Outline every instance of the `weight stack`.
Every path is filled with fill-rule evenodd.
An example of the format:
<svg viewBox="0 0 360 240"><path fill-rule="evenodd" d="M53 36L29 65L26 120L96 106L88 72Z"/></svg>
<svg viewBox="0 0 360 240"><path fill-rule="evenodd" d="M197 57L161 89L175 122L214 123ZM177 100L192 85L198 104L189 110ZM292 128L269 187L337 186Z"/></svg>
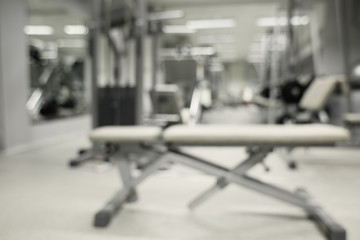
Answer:
<svg viewBox="0 0 360 240"><path fill-rule="evenodd" d="M135 87L105 87L103 88L98 88L98 123L99 127L101 126L118 125L135 125L135 119L136 114L135 107Z"/></svg>

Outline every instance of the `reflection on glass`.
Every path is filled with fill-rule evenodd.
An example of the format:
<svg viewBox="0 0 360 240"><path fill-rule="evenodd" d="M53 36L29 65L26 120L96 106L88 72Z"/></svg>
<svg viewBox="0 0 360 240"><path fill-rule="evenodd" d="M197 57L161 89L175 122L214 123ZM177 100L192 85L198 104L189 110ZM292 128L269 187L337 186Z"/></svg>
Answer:
<svg viewBox="0 0 360 240"><path fill-rule="evenodd" d="M34 122L41 122L47 120L62 118L80 115L86 113L87 109L87 105L85 101L85 77L84 70L87 42L88 27L84 25L85 19L81 19L77 16L73 16L64 6L57 4L46 3L46 7L39 1L29 0L29 24L24 28L24 32L29 38L29 57L30 73L29 96L26 107L30 115Z"/></svg>

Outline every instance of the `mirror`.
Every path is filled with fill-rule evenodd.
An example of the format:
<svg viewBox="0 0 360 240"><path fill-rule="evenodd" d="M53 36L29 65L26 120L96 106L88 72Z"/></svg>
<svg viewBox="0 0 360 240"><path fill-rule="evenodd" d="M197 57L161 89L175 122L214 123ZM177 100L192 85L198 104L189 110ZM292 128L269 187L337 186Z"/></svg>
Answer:
<svg viewBox="0 0 360 240"><path fill-rule="evenodd" d="M29 95L26 106L30 116L34 123L42 122L51 120L71 117L81 115L86 113L88 108L86 101L86 82L85 65L87 53L87 42L88 28L86 25L86 16L76 12L77 8L76 1L29 0L29 14L28 25L24 27L24 32L28 35L29 51L29 66L30 72Z"/></svg>

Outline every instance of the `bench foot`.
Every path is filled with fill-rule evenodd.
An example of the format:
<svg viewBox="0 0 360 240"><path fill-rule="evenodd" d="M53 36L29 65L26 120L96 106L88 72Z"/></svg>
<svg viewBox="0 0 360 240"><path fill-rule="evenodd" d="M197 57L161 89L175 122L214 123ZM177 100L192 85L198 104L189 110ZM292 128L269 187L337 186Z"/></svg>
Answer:
<svg viewBox="0 0 360 240"><path fill-rule="evenodd" d="M293 160L289 160L288 163L288 167L293 170L294 170L298 168L297 163L297 162Z"/></svg>
<svg viewBox="0 0 360 240"><path fill-rule="evenodd" d="M94 227L98 227L99 228L103 227L107 227L111 221L113 214L111 211L107 210L102 210L97 213L96 214L94 220Z"/></svg>
<svg viewBox="0 0 360 240"><path fill-rule="evenodd" d="M346 230L329 215L321 206L317 204L311 196L303 189L297 189L296 194L300 196L306 200L310 206L308 211L309 215L309 218L314 221L322 232L327 238L329 240L346 240Z"/></svg>
<svg viewBox="0 0 360 240"><path fill-rule="evenodd" d="M126 199L127 203L133 203L137 201L138 201L138 195L136 191L137 190L131 190Z"/></svg>

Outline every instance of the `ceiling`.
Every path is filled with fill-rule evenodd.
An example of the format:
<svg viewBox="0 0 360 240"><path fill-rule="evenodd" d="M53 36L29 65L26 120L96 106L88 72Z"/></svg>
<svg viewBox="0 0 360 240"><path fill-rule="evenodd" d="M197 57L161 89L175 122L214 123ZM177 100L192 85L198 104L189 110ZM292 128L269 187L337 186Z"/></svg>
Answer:
<svg viewBox="0 0 360 240"><path fill-rule="evenodd" d="M182 9L185 13L185 18L177 20L173 20L168 24L185 25L188 20L215 19L234 19L236 23L235 27L231 28L197 30L196 34L189 34L189 37L194 45L203 45L207 44L214 45L218 50L222 58L228 61L247 58L251 44L262 34L266 31L266 28L256 26L256 21L258 18L265 17L274 16L278 5L274 3L249 3L243 4L224 3L220 4L208 4L199 5L191 4L191 6L174 7L170 7L166 9ZM160 1L164 2L164 0L155 0ZM203 2L207 2L204 0L200 1Z"/></svg>
<svg viewBox="0 0 360 240"><path fill-rule="evenodd" d="M184 25L189 20L226 18L230 18L236 20L236 26L232 28L222 29L218 29L198 30L195 34L191 34L187 36L194 46L202 45L206 44L204 39L212 39L216 38L219 42L215 44L224 59L229 61L233 61L246 58L249 54L250 46L259 34L263 33L266 29L256 26L256 20L261 17L266 17L276 15L276 10L282 0L179 0L149 0L149 3L155 7L159 11L175 9L184 11L185 15L183 19L169 21L165 24ZM70 36L65 34L62 30L64 25L84 24L89 15L91 0L29 0L30 24L46 24L55 27L55 36L51 36L56 39L71 38L84 38L80 36ZM47 41L50 37L40 37ZM120 3L125 1L119 0L112 0ZM131 4L134 0L127 0Z"/></svg>

